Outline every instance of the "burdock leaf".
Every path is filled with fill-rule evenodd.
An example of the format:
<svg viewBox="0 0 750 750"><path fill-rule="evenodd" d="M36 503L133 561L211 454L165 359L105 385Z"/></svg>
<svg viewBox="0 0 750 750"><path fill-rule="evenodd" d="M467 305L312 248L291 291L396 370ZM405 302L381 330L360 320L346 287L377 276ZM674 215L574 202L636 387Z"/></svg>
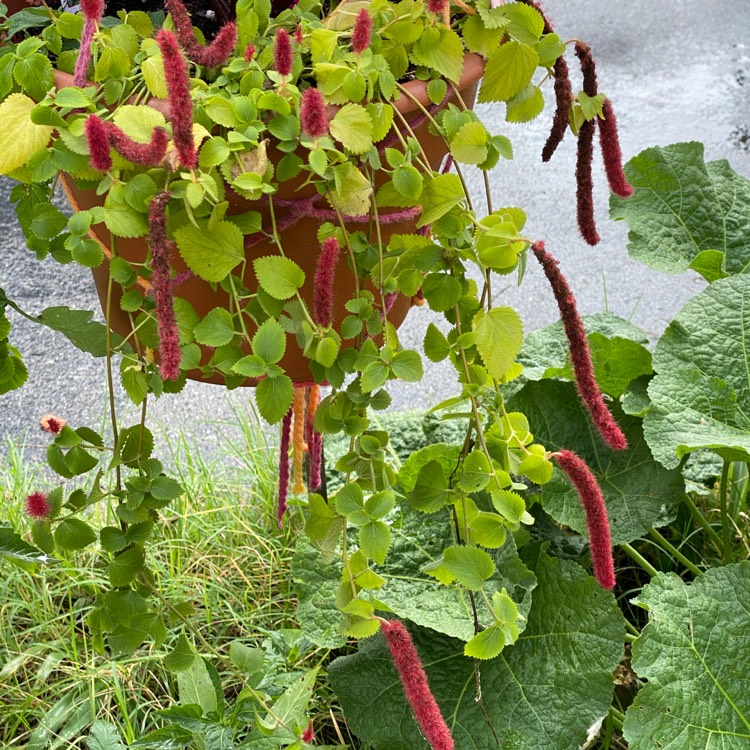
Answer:
<svg viewBox="0 0 750 750"><path fill-rule="evenodd" d="M677 315L658 342L654 355L655 376L647 389L652 404L644 419L644 434L656 459L669 468L676 467L683 456L700 448L709 448L728 460L750 461L750 356L747 345L750 334L750 276L744 274L717 281L687 303Z"/></svg>
<svg viewBox="0 0 750 750"><path fill-rule="evenodd" d="M497 738L492 733L476 701L474 661L464 656L464 643L420 628L412 629L415 645L421 654L431 688L450 727L457 748L486 749L500 747L534 748L538 750L577 750L585 740L588 728L608 712L613 690L612 673L623 653L624 622L612 595L604 591L577 564L548 557L535 546L526 555L539 580L526 629L513 647L507 646L499 657L481 664L483 703ZM428 747L405 704L403 689L382 638L363 640L357 654L338 658L329 666L330 677L352 731L377 750L424 750Z"/></svg>
<svg viewBox="0 0 750 750"><path fill-rule="evenodd" d="M745 562L711 569L688 585L675 574L659 574L643 590L635 602L649 610L649 622L633 645L632 667L645 682L628 710L624 724L625 737L631 750L650 750L655 747L704 748L712 745L728 750L742 750L750 744L750 646L748 640L748 613L750 609L750 562Z"/></svg>

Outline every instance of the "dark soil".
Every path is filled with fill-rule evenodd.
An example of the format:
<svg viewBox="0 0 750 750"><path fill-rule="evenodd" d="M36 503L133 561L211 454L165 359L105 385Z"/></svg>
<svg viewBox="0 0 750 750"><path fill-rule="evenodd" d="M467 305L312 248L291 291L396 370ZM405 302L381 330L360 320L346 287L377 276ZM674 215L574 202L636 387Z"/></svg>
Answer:
<svg viewBox="0 0 750 750"><path fill-rule="evenodd" d="M234 0L184 0L185 5L192 17L193 25L197 27L203 32L207 39L212 39L220 27L234 16ZM117 11L124 10L128 11L139 10L147 12L155 12L166 9L164 0L106 0L106 15L116 15Z"/></svg>

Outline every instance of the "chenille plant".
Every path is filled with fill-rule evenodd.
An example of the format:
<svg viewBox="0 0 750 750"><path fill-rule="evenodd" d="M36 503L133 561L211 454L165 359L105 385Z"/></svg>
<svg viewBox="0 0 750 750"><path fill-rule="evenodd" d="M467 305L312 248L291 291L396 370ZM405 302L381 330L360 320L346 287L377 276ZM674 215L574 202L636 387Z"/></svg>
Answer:
<svg viewBox="0 0 750 750"><path fill-rule="evenodd" d="M574 601L602 614L611 641L620 627L609 590L616 585L609 523L602 493L585 462L565 447L550 449L534 437L532 422L508 405L508 390L521 376L522 324L516 311L498 303L497 278L523 272L530 251L542 265L559 305L581 401L606 446L624 452L629 444L597 386L589 345L569 287L543 242L524 236L525 214L520 208L493 206L490 171L514 152L507 137L489 132L472 108L479 77L478 101L504 103L508 122L527 122L542 113L545 84L553 77L557 108L543 158L548 160L569 131L578 136L578 219L584 240L596 244L591 181L594 132L598 127L608 179L616 195L629 196L611 102L598 92L593 58L585 43L573 41L583 74L583 91L574 96L562 41L535 2L418 0L270 3L266 0L241 0L211 41L195 28L182 0L168 0L157 14L128 9L109 16L103 0L87 0L76 14L46 5L9 16L0 61L0 172L20 181L11 193L30 251L95 269L106 323L91 322L91 313L53 307L34 318L0 292L0 310L10 309L62 332L82 349L105 359L111 398L110 434L47 419L49 466L65 481L48 494L34 493L25 500L35 549L18 537L19 555L39 564L98 544L108 582L85 619L99 651L119 655L168 640L180 605L165 598L149 549L163 533L164 512L184 491L155 456L146 416L149 399L181 390L187 376L235 387L253 384L260 415L281 428L276 522L305 528L297 553L307 566L295 579L334 569L337 585L323 588L335 635L303 630L314 644L383 634L419 732L432 748L463 747L441 685L431 685L418 656L430 651L429 633L456 638L456 656L471 665L475 706L495 735L481 681L483 666L505 654L542 615L553 578ZM417 450L400 468L391 459L388 434L373 423L373 413L389 408L389 381L419 382L425 377L421 353L402 347L397 330L411 299L444 317L424 333L424 357L452 364L460 394L440 407L444 418L462 424L462 439ZM554 461L569 478L586 518L595 582L581 568L562 567L531 539L528 503L552 478ZM249 680L239 711L252 729L248 739L301 749L314 739L304 713L317 671L312 669L297 687L297 702ZM210 683L215 676L182 635L166 663L185 678L171 738L182 743L190 721L222 721ZM0 317L0 391L21 386L26 372L4 316ZM326 494L323 435L345 434L349 448L335 463L346 479L331 497ZM601 686L593 701L608 704L620 651L610 649L586 678ZM135 425L120 424L113 395L117 359L122 385L143 416ZM559 727L559 747L568 747L596 718L585 704L573 723ZM482 170L486 189L481 206L466 188L466 169ZM68 219L50 200L61 181L77 211ZM92 507L111 506L114 522L95 531L90 522ZM339 676L336 688L345 708L352 695ZM302 374L289 363L294 352L304 359ZM251 655L228 655L239 670Z"/></svg>

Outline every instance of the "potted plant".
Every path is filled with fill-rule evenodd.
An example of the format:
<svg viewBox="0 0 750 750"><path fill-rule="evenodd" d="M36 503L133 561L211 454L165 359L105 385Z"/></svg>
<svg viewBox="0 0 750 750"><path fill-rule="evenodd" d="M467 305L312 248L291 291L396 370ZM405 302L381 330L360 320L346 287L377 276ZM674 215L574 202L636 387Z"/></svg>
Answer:
<svg viewBox="0 0 750 750"><path fill-rule="evenodd" d="M492 293L497 275L522 274L528 256L541 262L560 307L581 399L607 447L623 451L628 444L597 387L585 334L572 294L544 243L524 237L525 213L517 207L493 207L487 176L500 159L513 157L508 138L490 133L472 108L475 101L505 103L508 122L528 122L543 111L543 82L553 77L557 110L543 157L548 160L569 130L578 136L579 225L586 241L597 243L591 200L591 160L597 127L612 191L628 196L611 103L598 92L593 58L586 44L574 42L584 77L583 91L574 97L562 41L534 2L418 0L273 3L255 0L211 4L222 25L195 29L183 0L168 0L147 12L135 1L110 14L103 0L82 0L79 13L47 3L9 15L0 63L0 172L20 181L11 195L29 246L37 255L92 268L105 316L104 327L61 308L37 318L106 360L112 391L114 354L120 356L121 382L134 402L144 407L144 420L123 429L112 402L112 438L52 418L49 464L65 480L90 474L94 480L27 499L33 539L43 556L99 542L106 556L109 585L86 619L100 646L119 653L168 636L146 549L163 509L181 490L155 457L145 418L146 398L179 389L187 376L235 386L254 384L259 412L271 423L281 423L278 523L285 518L290 487L304 518L306 543L340 567L341 583L334 598L341 633L361 639L383 630L416 720L432 748L453 747L453 739L429 688L404 620L447 632L395 594L399 570L388 560L399 539L424 553L421 518L441 523L440 543L411 575L418 583L412 597L448 606L466 657L492 660L518 639L531 607L535 565L547 566L545 553L519 558L531 519L524 497L551 479L555 462L578 491L588 523L594 574L605 590L615 586L608 521L601 492L584 462L569 451L550 452L536 441L525 415L506 409L505 386L520 377L521 320ZM389 407L388 380L419 382L424 374L420 353L402 348L396 331L413 299L444 315L446 327L429 324L423 350L430 361L452 360L461 394L441 407L465 426L462 440L419 451L396 472L388 459L388 433L374 428L369 413ZM351 448L336 464L347 480L331 499L321 492L323 433L345 433ZM0 389L19 386L25 372L19 353L4 340ZM486 206L475 206L463 175L476 166L485 173ZM86 509L110 502L118 523L93 532ZM69 219L50 202L59 182L76 210ZM584 596L609 606L591 583ZM299 726L289 741L307 742ZM2 294L0 306L19 309Z"/></svg>

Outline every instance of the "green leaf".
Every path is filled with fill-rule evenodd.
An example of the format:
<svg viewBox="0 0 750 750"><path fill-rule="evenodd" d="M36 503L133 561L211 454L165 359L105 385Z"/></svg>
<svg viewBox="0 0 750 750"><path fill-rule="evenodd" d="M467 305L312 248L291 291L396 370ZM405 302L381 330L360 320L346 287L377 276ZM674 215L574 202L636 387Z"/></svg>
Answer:
<svg viewBox="0 0 750 750"><path fill-rule="evenodd" d="M508 41L502 45L489 59L485 68L485 72L478 98L479 103L499 101L507 101L520 92L530 81L539 61L536 50L524 42L514 41Z"/></svg>
<svg viewBox="0 0 750 750"><path fill-rule="evenodd" d="M245 258L243 235L236 225L228 221L215 222L209 230L206 222L200 221L198 228L192 224L186 224L175 231L174 236L182 258L190 269L204 280L211 282L220 282Z"/></svg>
<svg viewBox="0 0 750 750"><path fill-rule="evenodd" d="M18 168L25 165L32 155L47 146L53 131L52 127L34 124L31 119L31 111L36 106L34 100L20 93L13 93L0 104L0 174L8 174Z"/></svg>
<svg viewBox="0 0 750 750"><path fill-rule="evenodd" d="M629 227L629 252L632 257L666 273L679 273L686 270L702 252L710 250L719 251L724 254L724 270L730 274L746 273L750 265L750 181L734 172L726 160L704 163L704 144L693 142L647 149L626 164L626 175L635 192L626 200L613 195L610 200L610 214L613 219L625 219Z"/></svg>
<svg viewBox="0 0 750 750"><path fill-rule="evenodd" d="M66 216L58 209L54 206L48 203L41 203L34 208L31 214L30 228L33 234L42 239L51 239L55 237L66 227L68 220Z"/></svg>
<svg viewBox="0 0 750 750"><path fill-rule="evenodd" d="M422 193L423 179L421 173L413 166L409 164L404 164L396 167L392 175L393 184L396 189L401 195L414 201L418 201Z"/></svg>
<svg viewBox="0 0 750 750"><path fill-rule="evenodd" d="M249 647L236 640L230 643L229 650L230 659L237 668L249 675L256 673L263 668L265 661L265 653L263 649L259 647Z"/></svg>
<svg viewBox="0 0 750 750"><path fill-rule="evenodd" d="M106 339L106 329L101 323L91 320L94 314L90 311L74 310L64 307L51 307L44 310L35 321L61 333L77 348L96 357L105 357L107 352ZM113 333L112 342L113 346L120 346L123 342L123 338Z"/></svg>
<svg viewBox="0 0 750 750"><path fill-rule="evenodd" d="M429 360L436 363L445 359L450 354L450 346L447 339L434 323L430 323L426 332L423 345L425 354Z"/></svg>
<svg viewBox="0 0 750 750"><path fill-rule="evenodd" d="M289 410L292 404L294 393L294 389L291 379L284 375L274 377L266 377L259 382L255 392L257 408L265 420L271 424L279 422Z"/></svg>
<svg viewBox="0 0 750 750"><path fill-rule="evenodd" d="M257 330L252 340L252 347L254 354L259 356L268 364L273 364L279 361L283 357L286 347L286 334L280 324L275 319L268 319Z"/></svg>
<svg viewBox="0 0 750 750"><path fill-rule="evenodd" d="M528 44L533 45L539 41L544 29L544 20L541 14L536 8L526 5L521 2L515 2L504 5L504 12L510 22L506 29L507 33L512 37Z"/></svg>
<svg viewBox="0 0 750 750"><path fill-rule="evenodd" d="M444 564L447 569L461 585L470 590L477 591L482 589L485 581L491 577L495 571L495 565L490 555L479 547L465 546L452 546L444 551Z"/></svg>
<svg viewBox="0 0 750 750"><path fill-rule="evenodd" d="M218 347L231 343L236 334L234 327L233 317L229 311L223 308L213 308L193 329L195 340L202 344L213 347Z"/></svg>
<svg viewBox="0 0 750 750"><path fill-rule="evenodd" d="M410 58L419 65L423 65L436 71L441 75L456 83L460 80L463 68L464 49L460 37L453 31L445 27L433 27L425 30L410 50Z"/></svg>
<svg viewBox="0 0 750 750"><path fill-rule="evenodd" d="M449 488L449 484L443 467L438 461L432 460L422 466L419 471L415 484L409 499L412 507L424 513L434 513L442 509L452 498L452 492Z"/></svg>
<svg viewBox="0 0 750 750"><path fill-rule="evenodd" d="M452 309L462 296L462 286L459 280L448 273L435 273L428 274L423 283L422 290L424 296L432 310L439 312L444 312Z"/></svg>
<svg viewBox="0 0 750 750"><path fill-rule="evenodd" d="M85 522L77 518L70 518L60 522L55 529L54 534L55 543L59 548L69 550L75 550L82 549L95 542L97 538L93 529Z"/></svg>
<svg viewBox="0 0 750 750"><path fill-rule="evenodd" d="M519 316L511 307L498 307L486 312L482 309L478 311L473 320L472 328L475 335L475 344L489 373L494 379L499 380L504 377L520 352L523 341L523 326Z"/></svg>
<svg viewBox="0 0 750 750"><path fill-rule="evenodd" d="M483 702L493 728L489 728L476 699L474 661L463 654L464 643L420 628L412 629L414 641L423 661L432 690L447 721L457 748L519 747L540 750L578 750L585 739L588 728L608 712L613 692L612 674L623 653L624 621L611 594L603 591L577 564L545 556L535 547L527 554L539 580L525 631L513 647L504 651L502 657L481 665L483 692L493 698ZM404 704L403 690L383 638L373 638L360 643L358 654L337 658L329 667L330 678L351 730L363 741L388 750L425 750L429 747Z"/></svg>
<svg viewBox="0 0 750 750"><path fill-rule="evenodd" d="M199 157L199 163L202 169L206 169L223 163L230 155L230 149L225 139L221 137L217 136L209 139L205 142L201 149Z"/></svg>
<svg viewBox="0 0 750 750"><path fill-rule="evenodd" d="M396 377L406 382L419 382L423 376L423 368L422 361L418 353L412 350L403 350L395 354L391 362L391 370Z"/></svg>
<svg viewBox="0 0 750 750"><path fill-rule="evenodd" d="M177 673L177 678L180 703L184 705L200 705L204 716L210 712L217 710L218 702L216 692L209 672L205 662L202 657L196 657L190 667Z"/></svg>
<svg viewBox="0 0 750 750"><path fill-rule="evenodd" d="M329 555L334 552L340 540L345 524L344 519L332 510L323 498L319 494L311 493L308 498L308 509L305 532L311 543L322 552Z"/></svg>
<svg viewBox="0 0 750 750"><path fill-rule="evenodd" d="M127 203L117 203L110 199L101 211L104 223L108 230L117 237L130 238L142 237L148 234L148 224L144 215L134 210Z"/></svg>
<svg viewBox="0 0 750 750"><path fill-rule="evenodd" d="M623 732L631 750L650 750L657 743L663 747L699 748L718 743L727 750L741 750L750 744L750 684L745 666L750 656L747 639L747 619L750 608L750 562L745 562L711 569L688 584L674 574L659 574L644 588L634 601L649 610L649 622L633 645L632 667L644 681L626 715Z"/></svg>
<svg viewBox="0 0 750 750"><path fill-rule="evenodd" d="M676 467L683 456L699 448L710 448L727 460L749 461L750 457L750 385L747 374L750 370L750 355L745 344L750 334L750 323L745 316L750 308L750 275L740 275L717 281L687 303L674 319L659 341L654 352L653 366L656 373L648 388L651 405L644 422L644 433L656 459L668 468Z"/></svg>
<svg viewBox="0 0 750 750"><path fill-rule="evenodd" d="M28 563L47 562L47 554L27 543L16 533L9 527L0 525L0 558L4 558Z"/></svg>
<svg viewBox="0 0 750 750"><path fill-rule="evenodd" d="M604 445L598 434L591 426L586 413L581 406L573 384L548 380L529 383L509 401L508 408L525 412L533 426L535 438L551 450L567 448L575 452L588 463L599 481L607 507L614 544L629 542L646 533L651 527L664 525L673 519L684 492L684 484L679 471L665 469L654 460L644 440L640 419L624 415L617 405L610 404L610 409L630 442L628 451L613 451ZM557 521L581 533L586 531L585 517L577 494L560 470L556 468L552 480L541 488L542 505Z"/></svg>
<svg viewBox="0 0 750 750"><path fill-rule="evenodd" d="M178 673L190 669L196 660L197 654L191 643L184 633L181 633L174 647L164 658L163 663L165 668L171 672Z"/></svg>
<svg viewBox="0 0 750 750"><path fill-rule="evenodd" d="M467 122L459 128L454 137L450 139L450 150L452 155L458 162L477 165L485 161L489 152L489 136L484 126L478 122Z"/></svg>
<svg viewBox="0 0 750 750"><path fill-rule="evenodd" d="M13 69L13 75L20 86L36 101L40 101L44 99L48 91L55 86L54 72L51 62L44 54L38 54L17 60Z"/></svg>
<svg viewBox="0 0 750 750"><path fill-rule="evenodd" d="M145 555L142 546L134 546L129 549L114 557L111 561L108 568L108 575L111 585L114 587L126 586L132 582L138 574L143 570L145 563Z"/></svg>
<svg viewBox="0 0 750 750"><path fill-rule="evenodd" d="M166 128L166 120L163 114L155 108L145 105L119 105L113 115L113 121L132 139L141 143L150 143L155 127Z"/></svg>
<svg viewBox="0 0 750 750"><path fill-rule="evenodd" d="M91 726L89 735L87 739L87 743L89 750L127 750L121 740L121 736L117 727L107 721L95 720Z"/></svg>
<svg viewBox="0 0 750 750"><path fill-rule="evenodd" d="M417 227L421 228L432 223L446 214L454 207L462 203L465 198L460 178L455 174L445 174L433 177L425 182L422 199L422 212Z"/></svg>
<svg viewBox="0 0 750 750"><path fill-rule="evenodd" d="M530 83L511 99L507 102L506 121L514 123L523 123L531 121L540 115L544 108L544 98L540 88Z"/></svg>
<svg viewBox="0 0 750 750"><path fill-rule="evenodd" d="M371 149L373 142L373 123L370 115L365 108L358 104L350 103L340 108L330 123L330 132L332 136L343 144L345 148L354 154L362 154Z"/></svg>
<svg viewBox="0 0 750 750"><path fill-rule="evenodd" d="M360 546L363 552L371 559L380 564L385 562L391 542L391 530L385 522L379 520L375 520L367 523L360 528L359 537Z"/></svg>
<svg viewBox="0 0 750 750"><path fill-rule="evenodd" d="M302 287L305 281L305 273L293 260L280 256L267 256L254 259L253 265L259 284L268 294L276 299L283 300L293 297L298 289Z"/></svg>
<svg viewBox="0 0 750 750"><path fill-rule="evenodd" d="M466 656L485 660L495 658L503 649L506 642L503 630L497 626L493 626L480 632L465 645L464 652Z"/></svg>
<svg viewBox="0 0 750 750"><path fill-rule="evenodd" d="M118 527L105 527L100 530L100 542L103 549L108 552L117 552L127 547L128 541L126 534Z"/></svg>

